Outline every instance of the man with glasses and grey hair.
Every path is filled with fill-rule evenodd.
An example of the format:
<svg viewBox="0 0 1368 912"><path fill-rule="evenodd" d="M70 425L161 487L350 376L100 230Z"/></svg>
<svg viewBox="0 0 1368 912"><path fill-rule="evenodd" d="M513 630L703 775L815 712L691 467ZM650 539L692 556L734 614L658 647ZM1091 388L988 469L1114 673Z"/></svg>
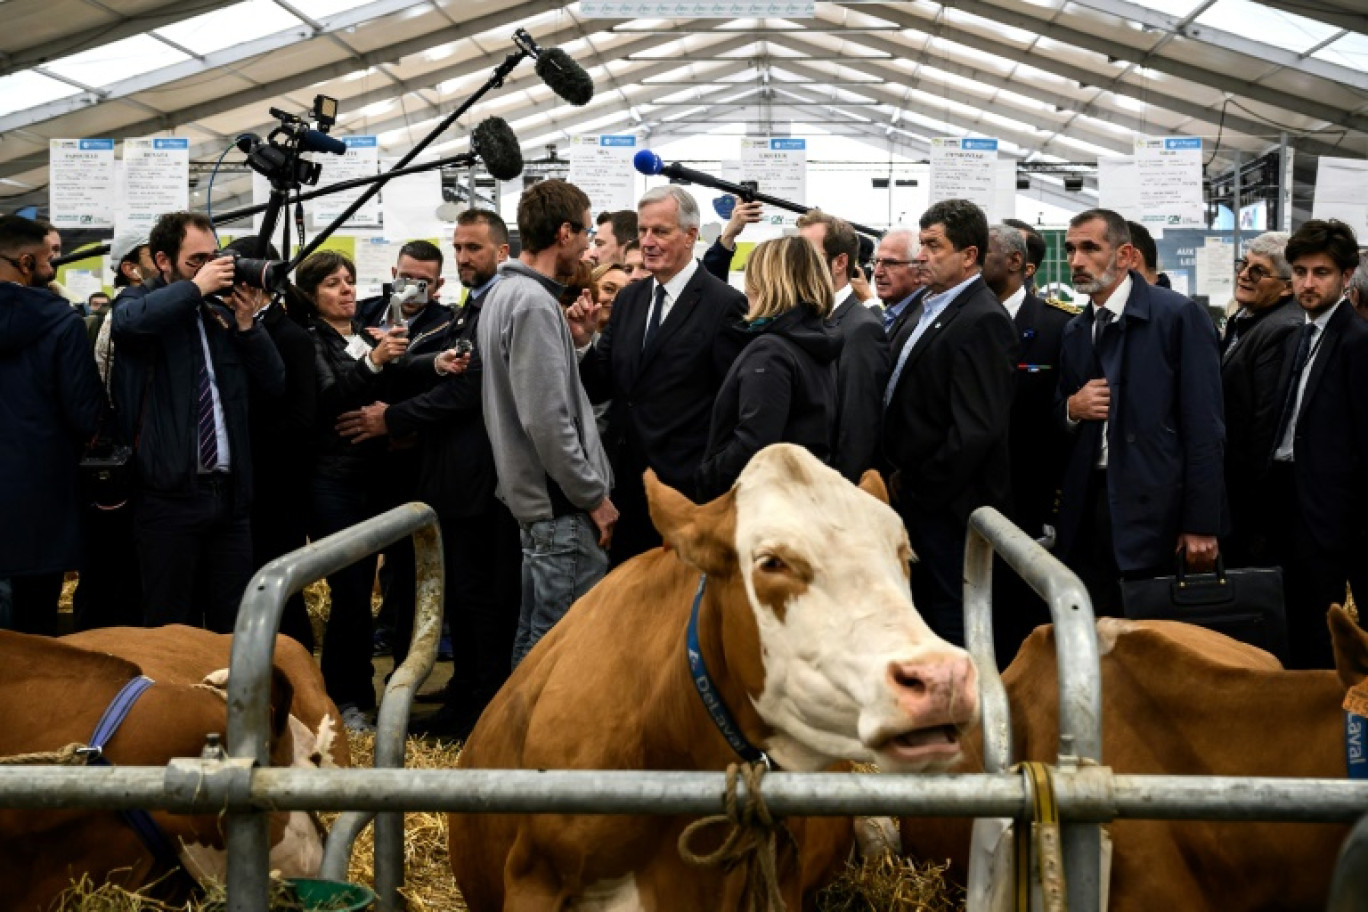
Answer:
<svg viewBox="0 0 1368 912"><path fill-rule="evenodd" d="M614 460L614 499L621 513L610 551L614 566L661 543L651 523L642 480L645 469L652 468L663 482L691 497L708 437L712 407L722 381L746 340L739 323L748 308L745 296L702 268L693 255L701 221L696 200L679 186L669 185L649 190L638 203L638 236L644 264L652 279L631 283L619 293L607 326L594 341L597 305L578 303L566 311L572 334L582 353L581 378L593 402L612 401L605 441Z"/></svg>
<svg viewBox="0 0 1368 912"><path fill-rule="evenodd" d="M1368 318L1368 250L1361 250L1360 255L1360 263L1350 281L1346 291L1347 297L1359 315Z"/></svg>
<svg viewBox="0 0 1368 912"><path fill-rule="evenodd" d="M1291 270L1284 254L1289 235L1284 232L1267 232L1253 239L1236 265L1234 297L1239 308L1226 325L1222 341L1222 381L1227 438L1226 454L1226 480L1233 528L1225 544L1228 563L1234 566L1266 564L1269 559L1265 519L1260 515L1268 500L1260 491L1266 481L1268 459L1280 414L1277 388L1286 353L1286 340L1304 320L1292 294Z"/></svg>
<svg viewBox="0 0 1368 912"><path fill-rule="evenodd" d="M920 297L924 292L924 279L915 261L918 250L917 234L911 230L897 229L885 234L879 241L872 264L875 291L883 305L881 316L884 330L891 343L891 352L899 351L899 335L909 322L914 326L920 313Z"/></svg>

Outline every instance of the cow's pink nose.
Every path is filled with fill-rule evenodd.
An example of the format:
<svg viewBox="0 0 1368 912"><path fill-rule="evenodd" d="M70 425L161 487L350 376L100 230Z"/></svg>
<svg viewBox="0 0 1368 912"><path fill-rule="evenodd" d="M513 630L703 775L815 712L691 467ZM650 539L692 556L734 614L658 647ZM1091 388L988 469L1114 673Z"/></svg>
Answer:
<svg viewBox="0 0 1368 912"><path fill-rule="evenodd" d="M891 662L889 668L889 682L899 706L911 717L926 724L947 724L964 725L972 721L978 702L976 669L967 655L951 655L913 661Z"/></svg>

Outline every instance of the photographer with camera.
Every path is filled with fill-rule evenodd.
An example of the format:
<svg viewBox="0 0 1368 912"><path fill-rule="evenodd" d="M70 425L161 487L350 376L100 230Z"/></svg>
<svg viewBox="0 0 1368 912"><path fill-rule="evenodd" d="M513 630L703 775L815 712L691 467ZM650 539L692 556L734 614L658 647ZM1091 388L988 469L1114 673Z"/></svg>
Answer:
<svg viewBox="0 0 1368 912"><path fill-rule="evenodd" d="M242 269L231 255L219 255L210 220L198 213L174 212L161 216L148 238L159 276L150 282L125 289L110 319L118 355L114 368L114 393L123 441L136 447L139 488L135 501L135 531L144 590L144 621L149 627L179 622L223 632L233 631L239 602L253 570L249 520L252 486L248 415L248 385L268 396L280 396L285 390L285 369L270 336L254 320L254 304L247 296L231 294L235 282L260 282L260 272Z"/></svg>
<svg viewBox="0 0 1368 912"><path fill-rule="evenodd" d="M55 634L63 571L78 568L81 552L77 467L82 445L94 435L104 398L81 318L66 302L47 288L55 274L44 226L19 216L0 217L0 391L0 515L6 519L0 532L0 578L9 577L13 593L11 627L26 633Z"/></svg>

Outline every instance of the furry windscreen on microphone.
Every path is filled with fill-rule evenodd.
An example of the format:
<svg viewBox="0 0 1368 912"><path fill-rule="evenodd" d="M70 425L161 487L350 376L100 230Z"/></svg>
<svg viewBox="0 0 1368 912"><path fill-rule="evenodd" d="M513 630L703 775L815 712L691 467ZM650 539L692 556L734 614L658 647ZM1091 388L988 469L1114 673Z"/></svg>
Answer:
<svg viewBox="0 0 1368 912"><path fill-rule="evenodd" d="M523 169L523 160L517 137L504 119L490 116L475 127L472 133L472 148L483 162L490 175L501 181L510 180L519 176Z"/></svg>
<svg viewBox="0 0 1368 912"><path fill-rule="evenodd" d="M594 96L594 86L591 78L583 68L558 47L541 51L535 66L536 73L557 95L573 105L580 106L586 105Z"/></svg>

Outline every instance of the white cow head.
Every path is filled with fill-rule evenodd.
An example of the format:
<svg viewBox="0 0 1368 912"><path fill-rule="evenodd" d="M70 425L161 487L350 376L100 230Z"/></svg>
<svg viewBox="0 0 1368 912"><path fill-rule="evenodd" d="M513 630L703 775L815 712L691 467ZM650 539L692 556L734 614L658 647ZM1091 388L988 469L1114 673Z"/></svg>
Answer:
<svg viewBox="0 0 1368 912"><path fill-rule="evenodd" d="M838 760L876 762L883 770L911 772L944 769L960 757L960 733L977 719L976 671L966 652L933 634L911 602L908 566L913 557L902 521L890 507L878 473L868 472L858 488L800 447L780 443L766 448L752 459L729 493L701 507L647 475L652 517L667 543L687 563L709 575L710 589L729 594L722 609L727 672L742 678L758 715L773 731L763 747L786 769L821 769Z"/></svg>

